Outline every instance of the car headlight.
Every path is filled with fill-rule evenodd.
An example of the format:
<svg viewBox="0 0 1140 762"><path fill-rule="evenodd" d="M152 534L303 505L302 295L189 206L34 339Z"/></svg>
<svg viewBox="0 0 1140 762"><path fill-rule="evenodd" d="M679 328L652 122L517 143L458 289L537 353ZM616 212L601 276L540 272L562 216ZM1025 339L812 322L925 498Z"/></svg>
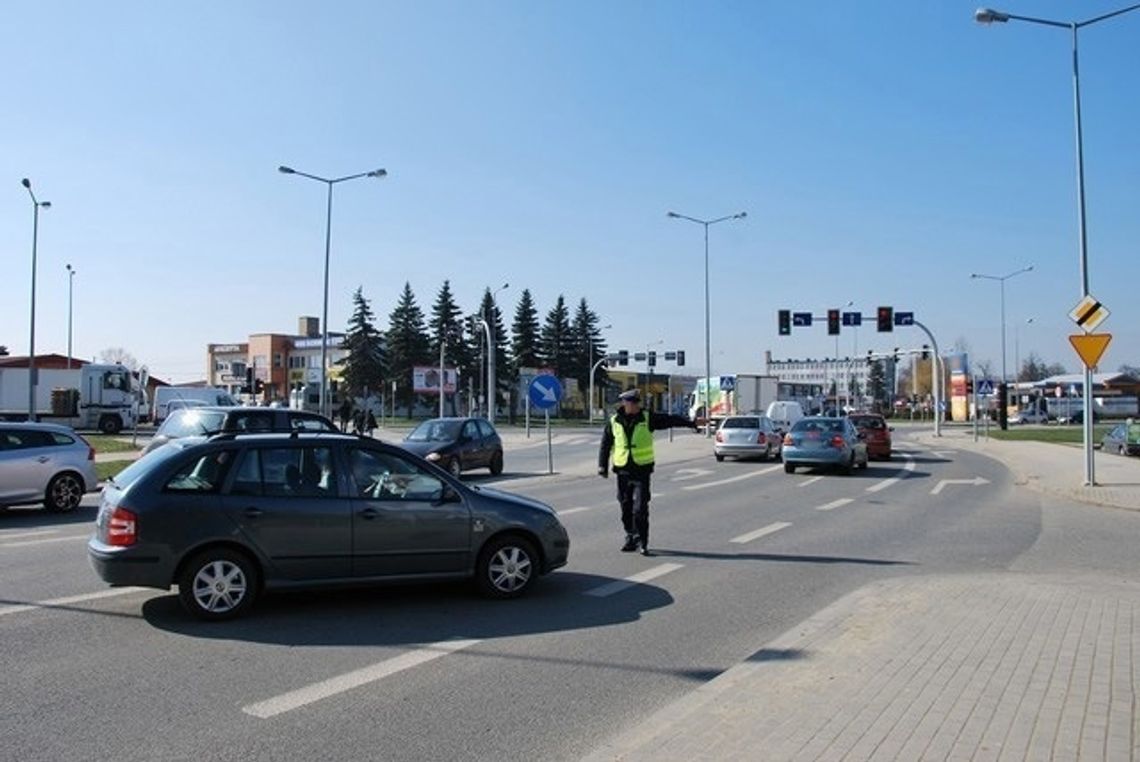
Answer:
<svg viewBox="0 0 1140 762"><path fill-rule="evenodd" d="M433 452L426 455L425 458L427 460L433 462L439 461L441 457L438 452Z"/></svg>

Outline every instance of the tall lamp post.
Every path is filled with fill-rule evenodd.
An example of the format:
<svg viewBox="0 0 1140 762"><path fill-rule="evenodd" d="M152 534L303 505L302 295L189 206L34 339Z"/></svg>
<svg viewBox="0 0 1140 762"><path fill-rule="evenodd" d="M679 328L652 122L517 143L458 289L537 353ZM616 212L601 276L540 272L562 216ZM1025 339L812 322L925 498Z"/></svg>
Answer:
<svg viewBox="0 0 1140 762"><path fill-rule="evenodd" d="M32 190L30 179L24 178L20 181L28 192L33 204L33 233L31 267L30 319L29 342L28 421L35 421L35 394L36 378L35 355L35 316L38 231L38 219L40 208L49 209L52 203L45 201L39 201Z"/></svg>
<svg viewBox="0 0 1140 762"><path fill-rule="evenodd" d="M67 368L70 370L72 366L72 356L73 358L72 345L73 282L76 271L70 264L66 264L66 269L68 273L68 313L67 336Z"/></svg>
<svg viewBox="0 0 1140 762"><path fill-rule="evenodd" d="M325 252L323 286L323 301L321 325L322 331L320 388L319 402L321 414L328 416L330 412L327 406L328 396L327 360L329 328L328 323L329 273L331 233L331 221L333 190L334 185L343 182L366 177L373 178L384 178L388 173L382 168L367 172L329 179L302 172L286 166L279 166L278 171L284 174L295 175L326 184L327 191L326 241Z"/></svg>
<svg viewBox="0 0 1140 762"><path fill-rule="evenodd" d="M1030 265L1002 276L998 276L974 273L969 276L973 279L983 279L999 281L1001 298L1000 305L1001 313L1001 347L1002 383L1006 383L1008 379L1006 364L1006 333L1005 310L1005 281L1018 275L1032 271L1034 266Z"/></svg>
<svg viewBox="0 0 1140 762"><path fill-rule="evenodd" d="M980 7L975 13L975 19L979 24L1004 23L1014 20L1047 26L1071 30L1077 181L1081 299L1089 294L1083 160L1083 149L1080 96L1078 48L1078 32L1080 28L1139 9L1140 4L1134 4L1109 13L1081 21L1066 22L1016 15ZM1095 485L1095 472L1093 448L1092 399L1092 369L1085 366L1083 398L1084 402L1083 431L1085 458L1085 486Z"/></svg>
<svg viewBox="0 0 1140 762"><path fill-rule="evenodd" d="M1019 345L1019 329L1020 323L1015 323L1015 376L1014 380L1017 384L1021 374L1021 369ZM1024 321L1025 325L1030 325L1034 323L1035 318L1031 317Z"/></svg>
<svg viewBox="0 0 1140 762"><path fill-rule="evenodd" d="M746 218L747 213L743 211L736 214L709 220L704 220L670 211L666 214L670 218L685 220L704 226L704 280L705 302L705 354L706 364L705 403L704 407L705 415L705 437L712 436L711 427L710 393L711 375L710 324L709 258L708 239L708 229L711 225L727 221Z"/></svg>

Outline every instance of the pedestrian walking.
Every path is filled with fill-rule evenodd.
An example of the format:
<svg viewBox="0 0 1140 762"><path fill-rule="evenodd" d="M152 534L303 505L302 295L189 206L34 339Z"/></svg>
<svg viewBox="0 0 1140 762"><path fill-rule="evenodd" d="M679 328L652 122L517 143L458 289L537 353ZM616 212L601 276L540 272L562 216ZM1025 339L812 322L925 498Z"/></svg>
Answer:
<svg viewBox="0 0 1140 762"><path fill-rule="evenodd" d="M341 429L344 433L348 431L349 422L352 420L353 412L353 405L351 400L347 397L342 402L339 409L339 414Z"/></svg>
<svg viewBox="0 0 1140 762"><path fill-rule="evenodd" d="M676 427L698 428L695 422L685 417L670 414L656 413L642 409L639 389L630 389L619 395L620 407L608 420L604 430L599 452L598 475L607 479L611 467L617 478L617 494L625 536L622 552L640 551L643 556L652 556L649 546L649 521L650 483L654 465L653 431Z"/></svg>

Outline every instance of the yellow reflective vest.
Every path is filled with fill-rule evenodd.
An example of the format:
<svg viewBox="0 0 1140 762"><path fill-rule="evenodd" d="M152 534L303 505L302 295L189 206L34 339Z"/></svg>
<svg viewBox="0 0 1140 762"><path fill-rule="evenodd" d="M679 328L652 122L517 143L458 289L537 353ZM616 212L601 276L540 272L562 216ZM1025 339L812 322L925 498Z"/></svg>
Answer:
<svg viewBox="0 0 1140 762"><path fill-rule="evenodd" d="M618 420L616 415L611 416L610 423L614 441L612 458L614 469L626 466L631 456L634 464L643 466L653 464L654 460L653 438L649 425L649 411L642 410L640 415L640 419L633 428L632 441L627 437L625 428Z"/></svg>

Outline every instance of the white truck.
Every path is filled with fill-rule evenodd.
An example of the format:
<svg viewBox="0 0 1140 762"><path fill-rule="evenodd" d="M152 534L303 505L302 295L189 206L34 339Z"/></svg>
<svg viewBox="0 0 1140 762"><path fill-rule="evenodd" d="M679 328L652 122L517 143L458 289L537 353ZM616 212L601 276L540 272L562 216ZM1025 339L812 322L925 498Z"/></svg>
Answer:
<svg viewBox="0 0 1140 762"><path fill-rule="evenodd" d="M778 377L774 376L753 374L736 374L736 386L733 394L734 412L738 414L751 413L765 413L770 403L777 400L778 382Z"/></svg>
<svg viewBox="0 0 1140 762"><path fill-rule="evenodd" d="M87 364L71 369L37 369L32 409L34 419L62 423L76 428L93 429L113 434L135 425L140 406L145 406L145 392L131 370L120 364ZM29 412L29 368L0 367L0 420L26 420Z"/></svg>
<svg viewBox="0 0 1140 762"><path fill-rule="evenodd" d="M778 386L778 376L744 373L713 377L709 397L712 423L719 423L725 416L751 413L764 414L771 402L777 400ZM703 424L705 418L704 379L698 377L689 417ZM725 386L732 387L726 391Z"/></svg>

